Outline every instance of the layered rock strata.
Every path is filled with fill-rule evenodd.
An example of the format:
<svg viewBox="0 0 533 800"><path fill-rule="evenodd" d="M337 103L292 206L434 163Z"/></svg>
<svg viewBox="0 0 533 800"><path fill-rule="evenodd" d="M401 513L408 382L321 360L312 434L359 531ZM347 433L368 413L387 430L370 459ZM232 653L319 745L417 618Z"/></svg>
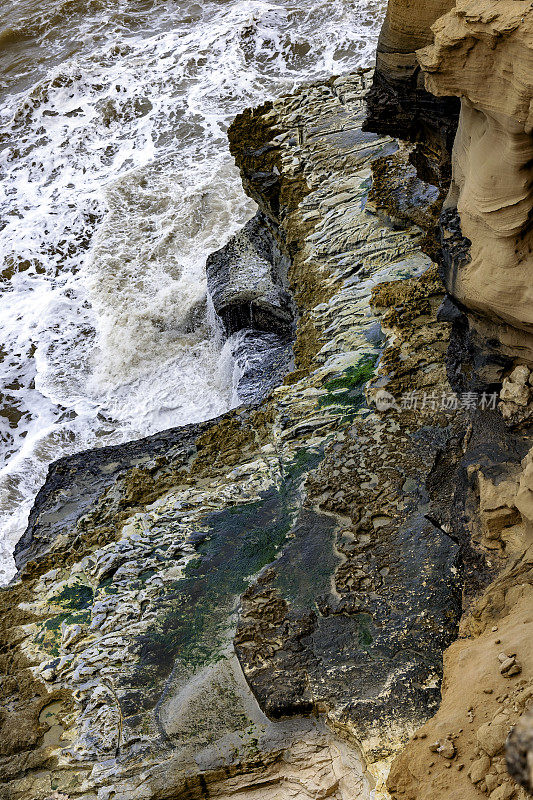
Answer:
<svg viewBox="0 0 533 800"><path fill-rule="evenodd" d="M365 128L394 136L417 145L411 155L411 162L416 166L421 177L446 190L451 176L450 163L450 152L456 130L460 104L455 97L437 97L426 89L416 51L432 42L433 38L431 27L439 17L453 7L453 0L433 0L415 5L409 0L392 0L388 4L386 16L378 41L375 73L372 87L367 100L368 112Z"/></svg>
<svg viewBox="0 0 533 800"><path fill-rule="evenodd" d="M378 45L376 73L369 97L369 117L365 126L382 133L390 133L417 145L410 158L420 176L447 190L450 178L450 156L453 163L453 180L445 206L448 210L443 218L444 247L448 250L444 272L446 287L462 308L467 308L473 337L497 344L499 356L519 357L531 364L532 356L530 219L533 202L531 186L531 76L533 72L533 38L531 5L525 0L460 0L454 3L439 0L421 7L391 0ZM460 97L460 117L456 135L458 101ZM460 216L460 235L455 218Z"/></svg>
<svg viewBox="0 0 533 800"><path fill-rule="evenodd" d="M532 277L533 273L531 219L533 204L533 175L531 161L533 152L531 99L533 92L533 14L530 3L520 0L467 2L463 1L434 25L434 43L418 53L428 91L437 96L461 96L461 114L453 151L453 181L447 205L456 208L459 215L462 235L470 242L468 259L457 262L454 258L444 273L448 292L471 313L471 323L486 339L498 340L504 354L532 363L533 357Z"/></svg>
<svg viewBox="0 0 533 800"><path fill-rule="evenodd" d="M372 163L397 151L394 141L362 131L369 75L363 73L313 86L238 117L229 134L246 190L259 204L271 245L281 252L287 275L255 266L251 272L268 278L269 320L276 316L281 289L291 293L290 318L295 320L294 365L268 397L215 420L165 433L125 447L109 448L63 460L52 467L18 551L19 576L2 594L1 667L0 797L12 800L162 800L166 798L335 798L341 800L387 796L383 781L391 758L439 706L442 652L456 636L463 575L491 572L458 523L455 490L468 446L469 407L450 398L445 362L450 325L435 318L443 295L435 265L420 249L426 234L403 208L391 219L368 203ZM244 323L238 302L226 304L229 333ZM217 258L229 275L242 251L233 245ZM218 298L231 297L222 282ZM516 464L524 446L517 443Z"/></svg>
<svg viewBox="0 0 533 800"><path fill-rule="evenodd" d="M487 795L496 800L525 796L525 790L531 791L531 699L533 695L533 655L530 642L533 622L533 571L531 530L531 449L533 445L531 378L531 244L531 87L533 41L531 4L517 0L462 0L437 8L432 22L417 7L391 0L378 54L375 84L371 93L369 127L382 133L395 130L428 159L409 158L418 170L418 180L431 177L427 167L435 151L435 128L443 124L443 104L453 95L461 100L460 119L452 148L446 125L440 164L451 158L452 181L440 220L441 242L440 265L448 295L438 317L453 325L447 359L449 379L460 396L475 398L455 496L454 535L470 542L473 569L464 569L463 608L459 639L444 654L443 701L437 715L419 730L394 764L387 784L394 799L411 800L434 797L467 800ZM423 115L430 118L419 126L420 104L413 90L415 76L418 92L424 85ZM442 189L441 173L433 170L432 180ZM500 397L483 408L482 397ZM409 104L416 135L409 128Z"/></svg>

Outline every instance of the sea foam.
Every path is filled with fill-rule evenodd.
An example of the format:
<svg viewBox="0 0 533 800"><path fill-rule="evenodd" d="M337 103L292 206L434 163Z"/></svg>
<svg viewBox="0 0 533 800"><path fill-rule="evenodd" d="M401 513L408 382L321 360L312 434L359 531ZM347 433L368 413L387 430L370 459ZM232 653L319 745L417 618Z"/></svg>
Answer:
<svg viewBox="0 0 533 800"><path fill-rule="evenodd" d="M254 204L243 194L240 178L227 149L226 130L233 116L246 107L293 89L298 84L370 63L382 16L382 0L227 1L199 3L141 2L116 3L99 0L61 13L64 4L26 3L15 21L20 35L4 87L0 118L0 259L2 297L0 367L3 391L0 491L0 583L14 575L11 551L24 529L30 507L51 461L69 453L139 437L176 425L212 418L238 401L232 383L233 368L221 354L222 342L213 334L206 311L205 260L254 214ZM28 63L38 43L41 55L34 65L38 81L31 83ZM22 46L28 46L26 61L19 55Z"/></svg>

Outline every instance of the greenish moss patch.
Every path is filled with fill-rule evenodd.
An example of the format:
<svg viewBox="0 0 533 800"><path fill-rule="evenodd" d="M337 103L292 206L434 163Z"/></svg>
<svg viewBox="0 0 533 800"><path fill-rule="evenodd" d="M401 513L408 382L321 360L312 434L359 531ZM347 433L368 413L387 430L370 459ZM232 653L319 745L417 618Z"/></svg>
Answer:
<svg viewBox="0 0 533 800"><path fill-rule="evenodd" d="M364 386L373 375L379 354L369 354L364 355L356 365L349 367L337 377L324 382L323 387L326 393L319 398L318 404L320 408L328 407L331 412L342 416L346 419L351 419L364 403Z"/></svg>
<svg viewBox="0 0 533 800"><path fill-rule="evenodd" d="M188 673L215 662L222 657L227 646L229 630L239 597L247 587L250 578L275 559L285 541L291 526L292 493L285 486L283 491L272 489L266 492L259 501L236 506L211 514L206 520L206 537L197 548L198 557L189 562L180 579L167 585L160 601L160 616L157 626L139 638L139 664L135 678L135 685L153 684L154 680L170 673L177 658Z"/></svg>
<svg viewBox="0 0 533 800"><path fill-rule="evenodd" d="M91 617L90 611L73 611L59 614L49 619L41 626L41 630L37 635L35 640L38 645L50 655L56 657L59 655L59 651L61 639L61 629L63 622L68 625L81 624L89 624Z"/></svg>
<svg viewBox="0 0 533 800"><path fill-rule="evenodd" d="M65 610L51 617L43 623L35 640L37 644L52 656L58 656L61 637L61 627L64 621L67 625L76 624L87 624L91 618L90 608L94 598L94 593L91 587L80 583L64 586L59 594L52 598L50 602L54 605L61 605Z"/></svg>
<svg viewBox="0 0 533 800"><path fill-rule="evenodd" d="M69 607L69 608L79 610L87 607L92 604L94 595L94 593L91 587L81 584L75 584L70 586L66 586L57 597L53 598L53 602L60 603Z"/></svg>
<svg viewBox="0 0 533 800"><path fill-rule="evenodd" d="M360 614L357 616L358 624L358 643L360 648L365 649L371 646L374 640L370 628L371 630L372 621L370 615L366 614Z"/></svg>

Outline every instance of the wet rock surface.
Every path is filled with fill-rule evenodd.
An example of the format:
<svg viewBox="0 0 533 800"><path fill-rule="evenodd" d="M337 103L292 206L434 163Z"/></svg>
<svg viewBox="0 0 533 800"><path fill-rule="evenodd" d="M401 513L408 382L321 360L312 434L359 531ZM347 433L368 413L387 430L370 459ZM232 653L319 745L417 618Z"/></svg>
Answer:
<svg viewBox="0 0 533 800"><path fill-rule="evenodd" d="M221 320L227 335L245 328L250 328L288 336L292 332L294 311L291 296L286 288L288 264L288 257L281 251L272 228L264 214L259 212L229 242L223 249L209 256L207 263L208 290L216 313Z"/></svg>
<svg viewBox="0 0 533 800"><path fill-rule="evenodd" d="M259 202L270 241L259 253L288 272L251 270L269 280L260 288L276 330L244 327L237 264L243 252L234 242L212 261L211 285L214 307L227 310L227 330L249 353L259 340L278 357L279 372L243 355L243 390L253 402L214 421L166 433L131 445L83 454L53 466L18 554L20 572L12 586L3 592L2 671L3 717L0 797L41 800L55 795L86 800L216 796L339 798L385 796L383 781L391 756L438 705L442 651L455 635L460 607L461 548L449 533L453 481L465 423L461 412L446 413L430 399L423 410L401 407L401 394L416 387L429 395L446 389L445 355L449 325L435 319L443 295L434 265L419 247L425 231L406 220L399 226L366 208L373 161L395 153L394 141L361 131L369 74L361 73L307 88L236 120L229 137L247 189ZM293 352L278 328L280 307L296 322ZM382 404L383 394L398 397L394 408ZM243 234L249 243L258 216Z"/></svg>
<svg viewBox="0 0 533 800"><path fill-rule="evenodd" d="M243 404L249 404L263 399L270 394L273 389L281 383L286 374L290 372L293 364L293 338L273 333L268 333L248 328L243 328L230 340L231 348L231 355L234 362L233 380L238 401Z"/></svg>
<svg viewBox="0 0 533 800"><path fill-rule="evenodd" d="M372 74L366 71L311 86L237 117L229 132L230 147L259 213L208 265L211 297L235 356L241 406L220 418L119 447L82 454L52 466L18 550L19 575L2 594L0 759L1 799L156 800L167 798L379 798L468 800L485 794L496 800L524 795L505 767L505 739L528 707L532 690L531 615L533 500L533 444L529 413L533 391L529 367L505 359L480 361L464 310L448 300L435 261L435 224L446 178L437 168L414 174L413 148L362 129ZM523 785L526 717L509 739L506 758Z"/></svg>

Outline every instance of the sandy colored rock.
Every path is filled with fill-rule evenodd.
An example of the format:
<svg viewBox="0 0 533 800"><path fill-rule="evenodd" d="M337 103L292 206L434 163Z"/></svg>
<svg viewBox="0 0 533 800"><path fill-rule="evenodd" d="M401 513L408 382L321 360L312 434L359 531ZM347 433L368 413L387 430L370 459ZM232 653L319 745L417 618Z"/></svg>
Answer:
<svg viewBox="0 0 533 800"><path fill-rule="evenodd" d="M509 380L514 383L525 386L529 381L530 375L530 371L528 367L524 365L519 365L513 370L509 376Z"/></svg>
<svg viewBox="0 0 533 800"><path fill-rule="evenodd" d="M442 704L436 716L425 725L393 764L388 784L393 800L431 800L437 796L440 800L478 800L480 787L486 790L489 785L502 796L514 796L516 785L505 773L504 752L507 736L527 705L533 685L533 649L531 604L533 600L533 586L529 587L517 603L513 602L513 580L510 576L499 585L499 590L507 600L497 617L499 634L506 650L505 655L516 650L524 664L523 674L514 685L500 674L500 646L496 645L490 623L479 636L458 639L445 654L443 696ZM432 742L445 732L452 732L458 760L470 767L455 774L452 783L442 760L436 760L431 768L427 745L420 737L423 733ZM490 695L483 693L483 686L488 678L495 691ZM505 788L493 784L502 775Z"/></svg>
<svg viewBox="0 0 533 800"><path fill-rule="evenodd" d="M474 761L468 771L468 775L474 784L478 783L482 780L484 780L490 768L491 764L490 758L485 754Z"/></svg>
<svg viewBox="0 0 533 800"><path fill-rule="evenodd" d="M522 462L522 471L520 478L519 486L515 501L516 506L522 515L529 523L533 523L533 450L532 448Z"/></svg>
<svg viewBox="0 0 533 800"><path fill-rule="evenodd" d="M500 393L500 397L502 401L509 401L521 406L527 406L530 396L530 390L528 386L517 384L509 380L503 382L502 389Z"/></svg>
<svg viewBox="0 0 533 800"><path fill-rule="evenodd" d="M431 43L433 39L432 26L437 20L453 6L453 0L432 0L418 5L414 14L412 0L392 0L388 3L386 17L381 30L377 50L377 61L376 65L378 70L398 79L405 79L407 73L410 77L418 68L418 64L415 51Z"/></svg>
<svg viewBox="0 0 533 800"><path fill-rule="evenodd" d="M491 721L480 726L476 733L477 740L482 750L486 752L489 757L493 757L503 749L508 734L510 729L509 720L506 715L501 714L494 717Z"/></svg>
<svg viewBox="0 0 533 800"><path fill-rule="evenodd" d="M417 53L424 74L426 89L435 96L455 95L462 98L459 125L453 149L453 179L448 203L457 205L463 235L470 243L469 258L448 268L445 279L448 291L462 304L488 321L475 321L488 337L496 336L508 352L533 360L533 265L530 215L533 202L533 140L531 136L533 125L533 14L530 3L520 0L458 0L456 7L433 25L435 42ZM515 391L514 401L521 405L526 402L525 391Z"/></svg>

